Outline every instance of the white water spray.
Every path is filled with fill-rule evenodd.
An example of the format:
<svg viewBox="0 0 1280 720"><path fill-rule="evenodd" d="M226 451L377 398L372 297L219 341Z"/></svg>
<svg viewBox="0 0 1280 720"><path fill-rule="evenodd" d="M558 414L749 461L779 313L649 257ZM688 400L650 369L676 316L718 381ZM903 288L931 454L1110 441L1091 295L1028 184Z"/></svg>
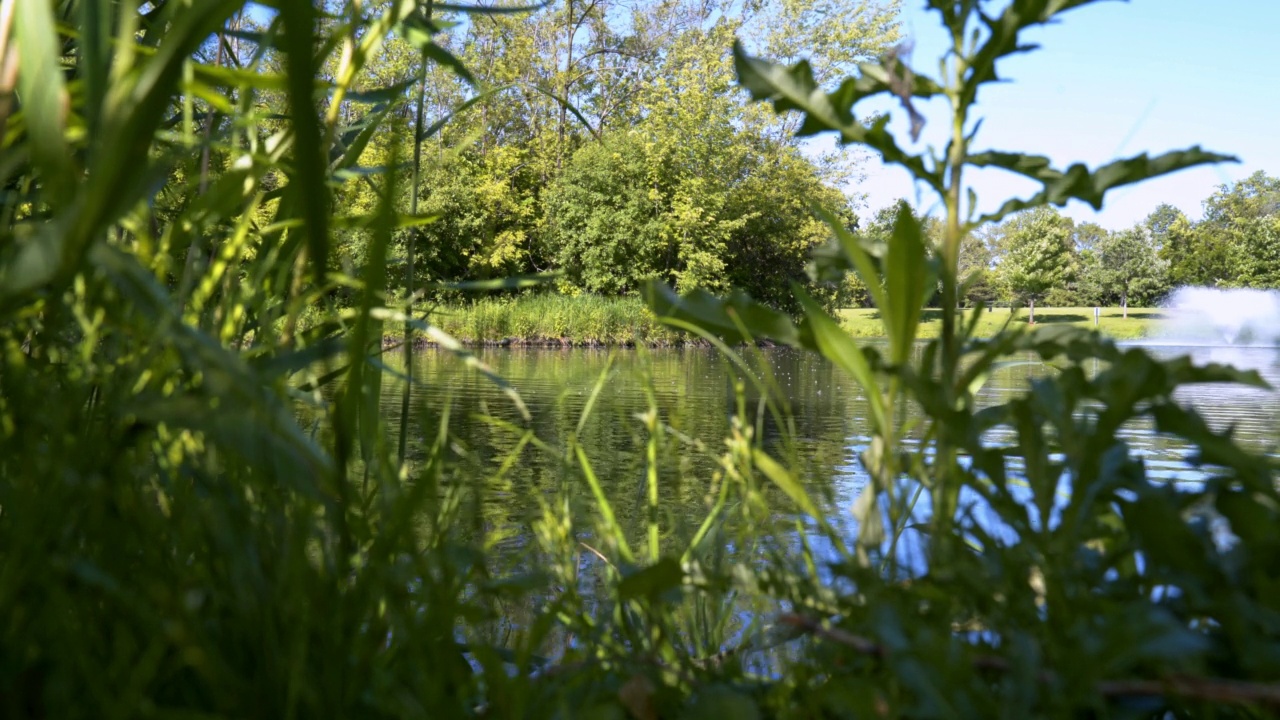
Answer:
<svg viewBox="0 0 1280 720"><path fill-rule="evenodd" d="M1186 344L1248 346L1280 346L1280 291L1252 289L1224 289L1197 287L1184 287L1175 291L1166 303L1167 315L1161 326L1161 340Z"/></svg>

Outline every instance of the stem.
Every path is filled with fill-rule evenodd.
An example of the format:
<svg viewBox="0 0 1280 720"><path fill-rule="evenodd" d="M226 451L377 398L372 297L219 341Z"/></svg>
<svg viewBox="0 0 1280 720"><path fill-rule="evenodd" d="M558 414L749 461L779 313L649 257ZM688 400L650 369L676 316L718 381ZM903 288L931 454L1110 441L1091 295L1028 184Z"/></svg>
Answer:
<svg viewBox="0 0 1280 720"><path fill-rule="evenodd" d="M407 265L405 313L403 340L406 382L402 397L398 454L399 463L403 468L406 458L410 396L414 379L412 328L413 306L415 290L416 238L416 229L410 229L407 246ZM416 215L418 210L421 167L422 135L424 116L426 73L425 57L423 62L415 116L414 151L410 209L410 215Z"/></svg>
<svg viewBox="0 0 1280 720"><path fill-rule="evenodd" d="M658 436L659 430L657 401L651 397L648 422L649 437L646 450L646 482L647 486L648 544L650 562L656 563L660 556L660 536L658 524L659 501L658 482Z"/></svg>
<svg viewBox="0 0 1280 720"><path fill-rule="evenodd" d="M946 205L946 225L942 253L942 297L941 378L947 408L954 408L964 390L955 386L953 380L959 376L959 351L956 324L958 256L964 230L960 220L962 178L967 146L965 135L968 108L963 99L963 86L967 65L964 49L963 27L953 28L954 76L949 95L953 110L951 139L947 155L948 179L944 200ZM954 463L954 449L945 434L939 436L935 468L938 495L935 501L936 539L946 538L954 518L959 491L949 470Z"/></svg>

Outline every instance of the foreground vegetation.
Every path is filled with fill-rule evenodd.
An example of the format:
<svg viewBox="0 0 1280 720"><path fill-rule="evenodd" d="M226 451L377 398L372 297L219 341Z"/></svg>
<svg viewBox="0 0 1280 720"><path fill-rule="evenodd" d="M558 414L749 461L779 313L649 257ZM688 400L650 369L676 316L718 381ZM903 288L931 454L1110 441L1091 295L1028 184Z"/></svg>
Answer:
<svg viewBox="0 0 1280 720"><path fill-rule="evenodd" d="M740 293L720 296L648 282L645 301L663 323L717 345L740 374L728 435L712 445L684 436L653 403L628 419L643 459L629 468L598 466L575 437L598 430L591 398L609 390L606 370L561 443L547 442L515 389L459 346L421 301L418 266L464 259L414 232L454 214L423 213L416 178L462 147L417 101L443 77L473 78L442 39L447 31L517 14L500 7L459 26L412 2L350 3L321 14L310 0L282 0L261 32L244 26L242 0L131 3L0 2L0 125L0 554L0 708L13 717L1026 717L1252 717L1280 712L1280 498L1275 457L1247 451L1171 398L1183 382L1262 382L1255 374L1154 358L1074 327L1012 328L986 339L961 319L960 247L979 224L1075 198L1099 206L1108 190L1191 166L1230 159L1196 149L1061 172L1042 158L974 149L975 102L1003 57L1028 49L1022 34L1087 1L1016 0L1002 9L963 0L930 0L954 41L936 79L911 72L891 50L827 94L831 63L780 65L719 45L728 6L691 21L718 31L670 46L733 64L743 88L785 115L781 131L832 132L905 167L947 210L936 245L910 212L898 212L884 247L852 234L839 210L817 210L829 240L814 255L814 284L793 287L799 323ZM768 371L727 345L761 337L821 354L858 386L868 409L857 459L870 477L852 514L822 512L823 483L798 471L795 424ZM388 327L427 335L505 390L514 420L483 413L471 426L510 439L508 453L481 458L451 426L449 405L414 405L413 342L395 370L381 342ZM854 105L877 95L903 104L942 97L954 115L947 152L913 151ZM554 463L520 537L494 537L483 508L501 507L507 470L533 452ZM881 312L884 347L859 346L810 292L855 272ZM1150 478L1120 429L1144 421L1184 444L1198 480L1174 488ZM966 170L997 167L1033 179L1042 189L977 218L963 204ZM1030 355L1061 368L1000 405L978 408L975 397L995 367ZM410 82L371 71L393 38L412 47ZM390 143L376 166L362 160L380 127L412 126L411 143ZM938 338L917 350L923 305L937 292L943 321ZM560 131L578 96L541 83L562 111L530 113ZM357 213L330 213L351 180L369 192ZM711 131L737 132L743 114L693 113ZM523 287L534 278L465 286L432 277L441 292ZM688 498L694 519L660 513L662 494ZM607 36L603 22L569 1L557 10ZM484 103L488 87L461 102L524 117L524 108ZM383 373L403 373L404 394L383 399ZM848 41L810 18L813 43ZM601 474L617 472L628 493L606 494ZM672 90L667 118L679 121L686 97ZM506 46L481 56L497 68L515 51ZM710 215L675 212L697 229ZM699 198L692 173L679 198Z"/></svg>

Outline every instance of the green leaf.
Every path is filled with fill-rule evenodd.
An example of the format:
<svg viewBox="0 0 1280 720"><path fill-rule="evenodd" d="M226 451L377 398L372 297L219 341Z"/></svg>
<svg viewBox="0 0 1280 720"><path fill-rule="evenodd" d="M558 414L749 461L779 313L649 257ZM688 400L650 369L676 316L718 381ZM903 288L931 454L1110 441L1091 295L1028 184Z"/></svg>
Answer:
<svg viewBox="0 0 1280 720"><path fill-rule="evenodd" d="M877 308L885 308L888 304L887 296L883 286L882 278L868 249L860 238L847 230L835 215L820 207L814 207L814 213L828 225L851 265L861 278Z"/></svg>
<svg viewBox="0 0 1280 720"><path fill-rule="evenodd" d="M450 120L476 104L493 97L513 87L511 84L487 89L453 108L442 117L427 127L419 134L418 139L423 140L435 136Z"/></svg>
<svg viewBox="0 0 1280 720"><path fill-rule="evenodd" d="M752 447L752 459L757 469L761 470L770 481L775 485L804 513L814 518L820 518L821 514L813 503L799 478L772 458L762 449L758 447Z"/></svg>
<svg viewBox="0 0 1280 720"><path fill-rule="evenodd" d="M884 304L879 307L885 322L892 349L892 362L898 365L906 364L912 350L924 303L934 287L934 279L927 256L922 230L911 209L904 204L899 207L899 213L894 225L893 234L885 259L885 283Z"/></svg>
<svg viewBox="0 0 1280 720"><path fill-rule="evenodd" d="M371 316L386 322L405 323L423 333L427 340L433 342L459 359L468 367L479 372L504 392L525 421L532 419L528 409L517 390L506 380L489 366L464 347L461 342L437 326L388 308L375 308L370 311Z"/></svg>
<svg viewBox="0 0 1280 720"><path fill-rule="evenodd" d="M743 342L749 339L769 338L793 346L801 345L799 332L787 316L752 300L744 293L736 292L723 300L701 289L680 296L664 283L652 279L641 290L646 303L661 322L666 318L674 318L694 324L732 343Z"/></svg>
<svg viewBox="0 0 1280 720"><path fill-rule="evenodd" d="M341 337L329 337L298 350L268 355L249 362L259 376L270 379L289 376L304 369L315 367L319 363L339 355L347 348Z"/></svg>
<svg viewBox="0 0 1280 720"><path fill-rule="evenodd" d="M919 76L906 77L901 63L892 60L892 70L883 66L862 66L862 75L846 81L835 93L827 94L819 88L808 63L804 60L789 68L748 55L739 42L734 49L735 66L740 83L757 100L769 100L778 113L794 110L804 112L805 118L797 134L804 137L826 131L837 131L843 144L862 143L878 151L886 162L900 164L940 193L944 190L942 174L928 166L923 155L914 155L902 149L887 128L889 117L884 115L866 126L854 116L853 107L860 100L884 93L910 97L929 97L941 91L935 83ZM903 87L895 88L892 83L902 83Z"/></svg>
<svg viewBox="0 0 1280 720"><path fill-rule="evenodd" d="M969 69L961 88L961 101L966 107L976 101L978 90L981 85L1000 80L995 71L996 62L1003 57L1037 48L1032 44L1021 44L1018 37L1020 32L1030 27L1050 23L1058 13L1099 0L1013 0L1000 14L994 17L978 13L990 34L968 61ZM964 10L958 10L955 3L944 0L930 0L930 6L942 13L947 24L963 33L973 5L966 6Z"/></svg>
<svg viewBox="0 0 1280 720"><path fill-rule="evenodd" d="M55 26L52 3L42 0L27 0L17 4L13 31L17 47L17 64L19 69L17 89L32 150L32 160L39 171L43 187L42 198L55 208L69 204L76 189L71 149L65 135L70 102L60 65L60 45Z"/></svg>
<svg viewBox="0 0 1280 720"><path fill-rule="evenodd" d="M536 84L527 86L535 91L547 97L555 102L562 108L574 116L579 122L596 140L600 140L599 132L595 129L577 107L556 93L546 88Z"/></svg>
<svg viewBox="0 0 1280 720"><path fill-rule="evenodd" d="M331 164L335 177L342 177L346 171L353 171L359 159L386 117L403 103L403 97L394 101L378 106L355 123L343 129L338 135L330 152L330 158L336 157ZM374 172L381 172L383 168L374 168Z"/></svg>
<svg viewBox="0 0 1280 720"><path fill-rule="evenodd" d="M275 92L287 92L289 82L286 75L235 68L202 64L196 64L193 69L195 78L210 85L239 89L251 89ZM329 87L328 83L316 80L314 86L317 90Z"/></svg>
<svg viewBox="0 0 1280 720"><path fill-rule="evenodd" d="M450 69L458 76L474 88L479 86L479 82L472 74L463 62L447 50L434 42L430 42L419 48L424 57L432 59L441 65Z"/></svg>
<svg viewBox="0 0 1280 720"><path fill-rule="evenodd" d="M153 155L154 134L169 108L186 60L202 42L241 6L237 0L208 0L176 15L156 50L148 55L117 50L113 57L112 82L105 92L100 117L101 131L91 137L87 181L79 191L77 203L42 227L38 238L22 245L8 267L0 268L0 297L7 301L45 285L63 286L69 282L102 230L136 205L166 169L145 160ZM38 10L45 2L22 3L24 22L32 23L33 45L22 52L36 52L48 34L41 28L48 23L47 14ZM42 141L45 153L66 146L47 136ZM117 47L131 42L132 36L116 37ZM60 108L47 122L56 124L62 116ZM44 162L53 162L55 176L62 162L46 158ZM130 25L121 22L121 32L126 34ZM37 53L34 67L41 62Z"/></svg>
<svg viewBox="0 0 1280 720"><path fill-rule="evenodd" d="M1041 183L1044 189L1029 198L1008 200L997 212L980 217L978 223L996 222L1015 212L1047 204L1062 206L1073 199L1087 203L1095 209L1101 209L1105 193L1113 189L1200 165L1224 162L1238 162L1236 157L1203 151L1198 145L1187 150L1171 152L1152 158L1145 154L1107 164L1091 172L1082 164L1072 164L1065 172L1053 169L1045 157L993 151L969 155L964 162L977 167L995 167L1019 174Z"/></svg>
<svg viewBox="0 0 1280 720"><path fill-rule="evenodd" d="M348 101L376 104L388 104L399 105L404 101L406 93L419 82L417 78L413 78L385 87L367 90L348 90L345 97Z"/></svg>
<svg viewBox="0 0 1280 720"><path fill-rule="evenodd" d="M824 357L838 366L863 387L866 394L871 422L878 432L889 429L888 416L875 375L865 356L852 337L833 319L823 311L820 305L801 289L797 287L796 294L805 312L805 320L802 328L805 346L816 350Z"/></svg>
<svg viewBox="0 0 1280 720"><path fill-rule="evenodd" d="M584 450L580 445L575 444L574 450L585 480L597 504L597 508L601 515L605 531L614 542L622 559L629 563L634 562L634 555L631 550L624 531L617 520L612 507Z"/></svg>

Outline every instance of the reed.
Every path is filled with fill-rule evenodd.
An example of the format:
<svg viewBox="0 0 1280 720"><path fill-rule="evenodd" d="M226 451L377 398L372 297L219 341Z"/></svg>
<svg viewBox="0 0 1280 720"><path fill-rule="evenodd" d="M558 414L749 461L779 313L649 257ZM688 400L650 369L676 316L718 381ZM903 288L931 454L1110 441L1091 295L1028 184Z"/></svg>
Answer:
<svg viewBox="0 0 1280 720"><path fill-rule="evenodd" d="M607 298L593 295L534 294L502 299L483 298L469 303L440 306L431 317L446 332L466 343L487 344L501 343L587 346L638 346L665 347L689 342L687 336L660 323L638 297Z"/></svg>

